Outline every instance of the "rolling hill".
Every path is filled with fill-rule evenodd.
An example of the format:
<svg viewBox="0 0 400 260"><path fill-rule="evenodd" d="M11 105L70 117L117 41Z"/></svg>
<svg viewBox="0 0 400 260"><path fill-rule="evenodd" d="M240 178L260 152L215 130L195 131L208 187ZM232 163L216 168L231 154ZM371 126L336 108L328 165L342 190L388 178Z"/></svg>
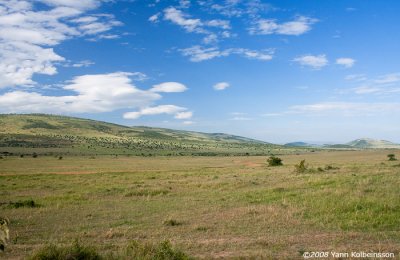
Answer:
<svg viewBox="0 0 400 260"><path fill-rule="evenodd" d="M268 154L277 149L281 149L281 146L239 136L217 133L205 133L138 126L140 127L131 127L86 119L62 116L39 114L28 114L24 115L12 114L2 114L0 118L0 152L8 152L19 154L23 153L54 154L127 154L147 156L156 155L219 155L223 154L248 155L261 155Z"/></svg>
<svg viewBox="0 0 400 260"><path fill-rule="evenodd" d="M326 148L335 148L366 149L400 149L400 144L393 143L389 141L383 140L379 140L368 138L360 138L362 139L357 139L344 144L327 145Z"/></svg>

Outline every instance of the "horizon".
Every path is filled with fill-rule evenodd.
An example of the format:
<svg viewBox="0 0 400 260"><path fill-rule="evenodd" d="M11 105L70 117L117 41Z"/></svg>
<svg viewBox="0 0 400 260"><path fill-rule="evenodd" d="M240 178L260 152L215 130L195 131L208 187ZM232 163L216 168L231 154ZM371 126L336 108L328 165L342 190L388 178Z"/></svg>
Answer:
<svg viewBox="0 0 400 260"><path fill-rule="evenodd" d="M22 113L20 114L10 113L8 114L0 114L0 115L13 115L17 116L21 115L34 116L53 116L57 117L59 116L63 117L67 117L86 120L91 120L103 123L113 124L125 127L141 127L156 128L180 131L185 131L202 133L207 134L222 134L235 136L242 137L255 140L255 141L259 141L266 142L271 144L282 145L293 143L305 143L311 145L320 145L318 146L327 145L346 144L351 142L360 140L383 141L387 141L396 144L398 144L390 140L380 139L375 139L367 137L360 137L352 140L348 140L344 142L338 143L340 142L330 142L320 141L316 140L312 141L303 140L291 141L283 143L274 142L273 140L265 140L255 139L247 136L243 136L232 134L228 132L202 132L193 130L175 129L160 127L154 127L143 125L131 125L117 124L112 122L97 120L94 119L75 116L69 116L61 114L54 114L36 113L26 114Z"/></svg>
<svg viewBox="0 0 400 260"><path fill-rule="evenodd" d="M400 98L400 35L395 33L400 24L399 1L374 2L356 1L323 1L313 4L307 1L250 1L237 0L215 1L187 0L165 1L113 1L91 0L71 1L47 0L28 1L18 0L0 1L0 113L33 113L56 114L96 120L128 126L145 126L211 133L226 133L277 144L300 142L316 144L346 143L363 137L400 143Z"/></svg>

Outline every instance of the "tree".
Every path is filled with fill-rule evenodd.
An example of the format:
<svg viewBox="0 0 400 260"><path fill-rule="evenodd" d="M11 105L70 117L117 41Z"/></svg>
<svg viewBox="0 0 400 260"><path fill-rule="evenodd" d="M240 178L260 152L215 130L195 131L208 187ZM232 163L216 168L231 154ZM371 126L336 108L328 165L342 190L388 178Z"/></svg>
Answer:
<svg viewBox="0 0 400 260"><path fill-rule="evenodd" d="M388 154L387 156L389 161L396 161L397 159L396 157L395 159L395 154Z"/></svg>

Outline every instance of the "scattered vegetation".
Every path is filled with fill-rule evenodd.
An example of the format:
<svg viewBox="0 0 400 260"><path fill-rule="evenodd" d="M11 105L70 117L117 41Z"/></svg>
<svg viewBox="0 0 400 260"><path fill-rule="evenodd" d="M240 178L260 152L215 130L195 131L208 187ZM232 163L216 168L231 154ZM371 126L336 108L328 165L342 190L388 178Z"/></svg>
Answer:
<svg viewBox="0 0 400 260"><path fill-rule="evenodd" d="M279 166L283 165L282 160L281 158L273 156L272 156L267 159L268 165L269 166Z"/></svg>
<svg viewBox="0 0 400 260"><path fill-rule="evenodd" d="M303 173L307 171L308 169L308 165L306 164L306 160L302 160L297 164L295 166L295 172L298 173Z"/></svg>
<svg viewBox="0 0 400 260"><path fill-rule="evenodd" d="M182 223L174 219L169 219L167 220L166 220L162 223L166 226L177 226L182 225Z"/></svg>
<svg viewBox="0 0 400 260"><path fill-rule="evenodd" d="M139 190L130 192L125 194L125 197L142 196L149 196L151 197L161 195L165 195L169 193L169 191L167 190L156 190L142 189L144 190Z"/></svg>
<svg viewBox="0 0 400 260"><path fill-rule="evenodd" d="M171 243L167 240L164 241L157 244L147 243L141 243L137 241L131 241L126 250L125 256L120 258L128 259L147 260L187 260L192 259L188 255L181 251L172 247Z"/></svg>
<svg viewBox="0 0 400 260"><path fill-rule="evenodd" d="M397 159L395 156L395 154L388 154L387 157L388 157L388 161L396 161Z"/></svg>
<svg viewBox="0 0 400 260"><path fill-rule="evenodd" d="M6 204L8 208L16 208L14 209L21 208L34 208L40 206L31 199L27 200L23 200L15 202L9 202Z"/></svg>
<svg viewBox="0 0 400 260"><path fill-rule="evenodd" d="M73 244L70 246L63 247L57 246L53 244L47 245L40 249L29 258L31 260L98 260L102 259L97 252L95 248L88 246L82 244L79 240L75 240Z"/></svg>

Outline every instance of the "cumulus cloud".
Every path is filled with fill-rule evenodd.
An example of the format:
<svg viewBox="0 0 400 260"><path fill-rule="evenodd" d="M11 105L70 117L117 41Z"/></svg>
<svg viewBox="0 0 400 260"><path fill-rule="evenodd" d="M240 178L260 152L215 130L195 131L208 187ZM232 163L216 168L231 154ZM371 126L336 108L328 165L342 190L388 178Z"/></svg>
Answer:
<svg viewBox="0 0 400 260"><path fill-rule="evenodd" d="M154 88L147 90L138 89L132 82L132 78L140 78L144 75L140 73L114 72L116 73L88 75L79 76L74 78L61 88L66 91L71 93L63 96L57 96L45 95L36 92L20 91L13 91L0 95L0 113L50 113L59 114L82 113L94 113L115 111L119 109L134 108L140 110L137 112L130 112L123 115L126 118L134 119L144 115L164 114L172 114L178 119L188 119L192 117L192 112L185 108L172 105L167 105L151 107L150 105L161 98L161 95L155 92L173 92L182 91L182 84L175 82L171 86L171 82L163 83L158 85L158 90L154 92ZM171 88L175 85L175 89Z"/></svg>
<svg viewBox="0 0 400 260"><path fill-rule="evenodd" d="M345 68L349 68L353 67L354 63L355 65L355 60L351 58L339 58L337 59L336 60L336 64L344 66Z"/></svg>
<svg viewBox="0 0 400 260"><path fill-rule="evenodd" d="M311 30L311 25L318 21L315 19L303 16L299 16L294 20L289 22L281 23L282 24L277 23L275 19L260 19L255 22L254 26L250 27L249 30L250 34L268 35L270 34L293 35L300 35L305 33Z"/></svg>
<svg viewBox="0 0 400 260"><path fill-rule="evenodd" d="M85 17L85 12L100 6L101 0L86 0L78 1L56 0L20 1L14 0L0 0L0 87L12 87L18 85L31 85L36 84L32 79L35 74L53 75L57 73L56 65L66 60L55 52L53 47L68 39L76 37L99 35L110 30L121 23L115 20L113 16L104 14L96 14ZM42 11L35 7L38 1L47 6Z"/></svg>
<svg viewBox="0 0 400 260"><path fill-rule="evenodd" d="M229 87L230 85L229 83L225 82L220 82L216 84L212 87L216 90L223 90Z"/></svg>
<svg viewBox="0 0 400 260"><path fill-rule="evenodd" d="M160 95L151 91L141 90L135 87L130 78L134 74L123 72L115 72L117 73L90 75L77 76L62 88L66 91L70 91L71 95L57 96L44 95L36 92L18 91L8 92L0 96L0 112L5 113L30 113L34 112L49 113L88 113L107 112L125 108L133 108L147 106L162 97Z"/></svg>
<svg viewBox="0 0 400 260"><path fill-rule="evenodd" d="M189 57L190 61L194 62L198 62L215 58L220 57L225 57L234 54L250 59L254 59L258 60L267 61L272 59L274 51L272 49L260 50L262 51L257 50L253 50L242 48L233 48L222 50L216 47L205 48L198 45L196 45L189 48L183 49L179 49L183 56Z"/></svg>
<svg viewBox="0 0 400 260"><path fill-rule="evenodd" d="M300 56L295 58L293 61L297 62L301 65L304 66L308 66L313 68L314 69L320 69L328 64L328 60L326 57L326 55L320 55L316 56L310 55L303 55L305 56Z"/></svg>
<svg viewBox="0 0 400 260"><path fill-rule="evenodd" d="M187 90L187 87L184 85L180 83L176 82L166 82L156 85L155 84L151 90L151 91L156 92L183 92Z"/></svg>
<svg viewBox="0 0 400 260"><path fill-rule="evenodd" d="M192 112L187 111L187 108L173 105L158 105L160 106L150 107L146 107L139 110L140 111L130 112L124 113L123 117L126 119L136 119L142 116L149 115L155 115L164 114L173 115L177 119L187 119L192 117Z"/></svg>

